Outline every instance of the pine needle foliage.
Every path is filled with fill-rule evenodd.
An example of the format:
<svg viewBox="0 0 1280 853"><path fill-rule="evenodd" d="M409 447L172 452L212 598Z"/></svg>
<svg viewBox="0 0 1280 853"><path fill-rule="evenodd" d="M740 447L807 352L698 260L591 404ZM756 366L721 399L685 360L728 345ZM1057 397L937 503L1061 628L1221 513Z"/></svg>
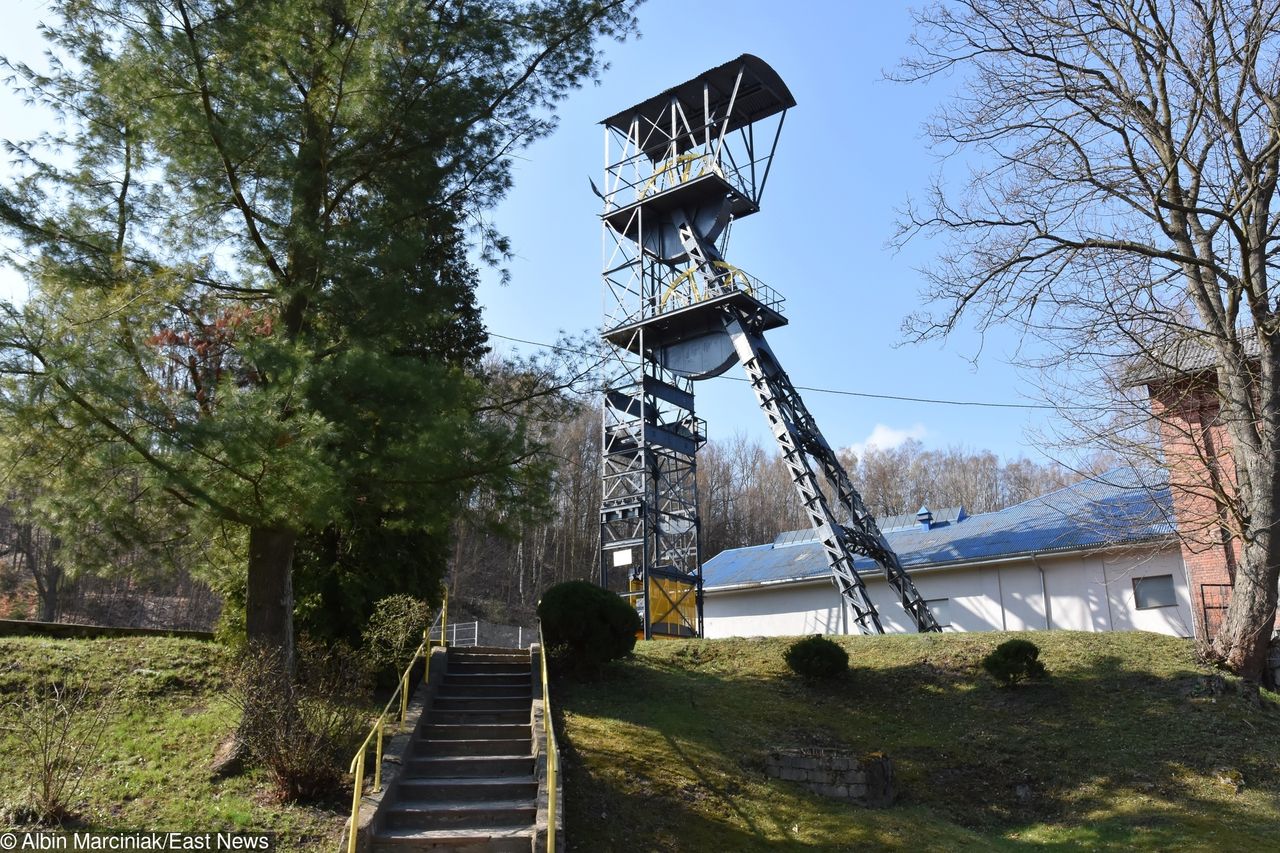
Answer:
<svg viewBox="0 0 1280 853"><path fill-rule="evenodd" d="M199 0L54 0L47 9L48 67L1 62L11 87L61 120L40 139L8 141L22 175L0 189L0 231L24 245L10 260L33 287L24 306L0 305L0 428L41 436L35 452L51 467L116 473L193 530L230 526L244 544L242 574L230 584L250 641L282 653L282 674L293 669L293 566L302 552L314 608L361 625L378 599L393 592L434 595L448 549L450 523L478 488L506 502L537 501L548 475L519 413L488 400L482 358L487 351L470 254L499 260L509 249L484 216L512 185L512 155L554 127L553 105L604 68L597 42L634 30L630 0L273 0L251 3ZM93 505L93 488L79 478L81 505ZM350 598L356 613L332 605Z"/></svg>

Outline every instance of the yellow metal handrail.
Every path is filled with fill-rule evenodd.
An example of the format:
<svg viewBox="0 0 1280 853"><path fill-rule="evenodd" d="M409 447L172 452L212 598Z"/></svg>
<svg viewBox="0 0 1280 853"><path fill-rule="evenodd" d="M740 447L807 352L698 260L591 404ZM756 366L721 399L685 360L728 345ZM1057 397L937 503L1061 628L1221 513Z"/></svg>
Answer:
<svg viewBox="0 0 1280 853"><path fill-rule="evenodd" d="M352 805L347 853L355 853L358 829L359 809L362 798L366 756L370 742L376 740L375 766L372 793L378 793L381 789L381 770L385 724L394 702L399 701L399 713L395 732L399 732L407 717L410 674L419 657L424 658L423 684L427 684L429 677L433 624L424 631L422 643L418 646L401 676L396 689L377 718L353 759L349 769L354 778ZM440 645L446 645L447 627L447 594L446 590L441 611L438 615L441 627Z"/></svg>
<svg viewBox="0 0 1280 853"><path fill-rule="evenodd" d="M557 797L557 779L559 771L559 755L553 726L551 720L551 708L548 678L546 646L539 623L539 636L543 701L544 732L547 745L548 824L546 853L553 853L556 849L556 819L558 806Z"/></svg>

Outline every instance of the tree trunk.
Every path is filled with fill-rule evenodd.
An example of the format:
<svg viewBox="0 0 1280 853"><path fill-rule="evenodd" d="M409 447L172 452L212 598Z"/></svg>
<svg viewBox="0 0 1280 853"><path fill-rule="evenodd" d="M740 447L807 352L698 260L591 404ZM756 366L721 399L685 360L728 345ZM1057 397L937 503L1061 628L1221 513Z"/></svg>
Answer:
<svg viewBox="0 0 1280 853"><path fill-rule="evenodd" d="M1277 608L1277 581L1274 569L1277 561L1267 559L1269 550L1259 545L1245 548L1243 564L1239 569L1226 617L1213 643L1214 653L1227 668L1250 681L1260 683L1264 677ZM1270 540L1276 537L1264 535L1265 539Z"/></svg>
<svg viewBox="0 0 1280 853"><path fill-rule="evenodd" d="M297 536L295 531L256 527L250 529L246 603L246 636L251 654L263 654L254 662L262 668L256 673L260 690L248 690L244 697L243 715L236 733L220 746L212 767L213 778L222 778L239 774L251 756L251 743L262 736L274 736L273 719L278 713L291 714L294 706L292 682L296 663L292 620L293 612L292 566Z"/></svg>
<svg viewBox="0 0 1280 853"><path fill-rule="evenodd" d="M250 646L271 650L278 655L282 676L287 678L294 673L295 655L292 617L293 613L292 564L297 536L295 531L266 528L251 528L249 536L249 551L246 606L246 634Z"/></svg>
<svg viewBox="0 0 1280 853"><path fill-rule="evenodd" d="M56 622L59 614L58 600L59 592L56 582L51 579L49 585L39 589L39 603L38 620L42 622Z"/></svg>

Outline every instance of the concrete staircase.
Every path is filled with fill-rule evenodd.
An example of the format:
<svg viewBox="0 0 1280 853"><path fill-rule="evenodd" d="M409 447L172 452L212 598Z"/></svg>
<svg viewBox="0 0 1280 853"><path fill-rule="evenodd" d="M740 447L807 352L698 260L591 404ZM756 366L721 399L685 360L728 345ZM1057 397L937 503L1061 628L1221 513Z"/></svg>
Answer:
<svg viewBox="0 0 1280 853"><path fill-rule="evenodd" d="M520 851L526 853L535 847L538 788L531 726L533 675L529 650L477 648L450 648L446 672L410 741L400 773L382 806L372 840L374 853L401 853L405 851Z"/></svg>

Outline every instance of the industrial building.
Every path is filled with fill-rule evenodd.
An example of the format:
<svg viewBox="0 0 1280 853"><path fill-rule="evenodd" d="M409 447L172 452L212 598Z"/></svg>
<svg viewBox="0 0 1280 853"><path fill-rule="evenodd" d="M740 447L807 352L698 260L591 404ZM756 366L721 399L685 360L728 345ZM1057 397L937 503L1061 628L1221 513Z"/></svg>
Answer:
<svg viewBox="0 0 1280 853"><path fill-rule="evenodd" d="M1191 637L1196 623L1168 488L1148 486L1131 471L1119 469L996 512L969 515L960 507L933 511L923 506L917 515L880 519L880 527L944 631L1069 629L1085 631L1140 630ZM770 543L722 552L704 565L704 628L706 637L858 633L834 585L821 547L812 529L783 533ZM876 563L862 557L856 564L887 632L915 631Z"/></svg>

